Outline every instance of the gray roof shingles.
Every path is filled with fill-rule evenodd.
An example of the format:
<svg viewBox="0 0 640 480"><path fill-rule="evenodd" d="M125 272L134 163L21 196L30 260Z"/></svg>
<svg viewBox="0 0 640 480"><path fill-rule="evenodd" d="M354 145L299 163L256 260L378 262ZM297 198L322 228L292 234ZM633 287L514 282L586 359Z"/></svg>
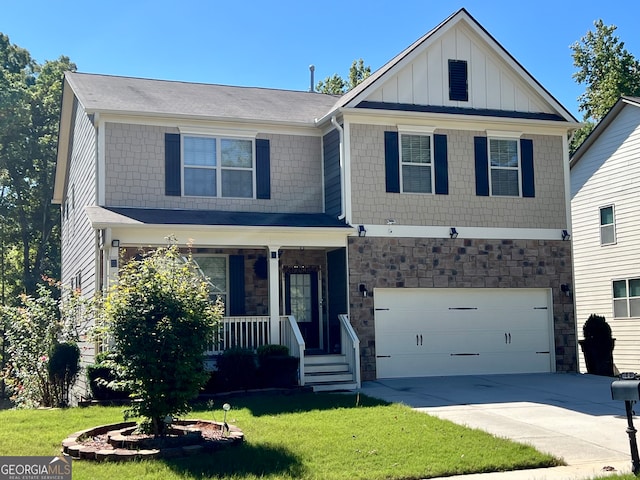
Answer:
<svg viewBox="0 0 640 480"><path fill-rule="evenodd" d="M217 226L247 226L270 227L293 227L344 228L351 228L350 226L334 217L321 213L267 213L200 210L171 209L132 208L124 207L101 207L93 206L88 208L92 223L119 223L157 225L194 225Z"/></svg>
<svg viewBox="0 0 640 480"><path fill-rule="evenodd" d="M321 117L331 109L338 97L321 93L195 83L67 72L66 78L81 103L88 112L106 112L129 113L168 116L179 116L309 125L314 125L315 119Z"/></svg>

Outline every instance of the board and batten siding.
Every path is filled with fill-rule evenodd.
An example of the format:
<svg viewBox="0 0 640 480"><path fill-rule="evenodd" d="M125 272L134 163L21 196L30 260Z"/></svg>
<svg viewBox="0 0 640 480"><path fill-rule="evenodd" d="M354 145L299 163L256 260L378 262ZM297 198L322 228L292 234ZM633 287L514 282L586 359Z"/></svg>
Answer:
<svg viewBox="0 0 640 480"><path fill-rule="evenodd" d="M65 200L62 205L61 240L61 252L62 264L61 281L66 287L70 286L73 278L74 285L80 275L82 293L88 298L93 296L97 287L98 257L97 233L92 227L85 213L84 206L96 204L96 178L97 138L96 131L90 119L82 109L77 107L77 101L74 106L72 133L73 142L69 149L69 169ZM82 336L79 345L82 353L81 364L83 371L86 366L94 362L94 344L88 337ZM79 375L74 388L76 395L86 396L88 392L85 375Z"/></svg>
<svg viewBox="0 0 640 480"><path fill-rule="evenodd" d="M215 198L188 196L166 196L165 191L165 133L179 133L177 128L119 123L105 123L105 201L107 206L119 206L149 208L170 208L203 209L227 211L245 211L271 213L293 212L304 213L317 213L323 211L321 141L320 137L284 134L258 134L258 138L270 140L270 169L271 194L269 199Z"/></svg>
<svg viewBox="0 0 640 480"><path fill-rule="evenodd" d="M324 183L324 212L330 215L339 216L342 212L341 182L340 157L340 135L338 130L332 130L323 137L323 161Z"/></svg>
<svg viewBox="0 0 640 480"><path fill-rule="evenodd" d="M623 318L617 319L613 318L612 280L617 279L640 277L640 108L626 105L571 170L571 183L575 295L578 335L582 338L582 327L590 314L604 315L611 327L616 341L614 352L614 362L617 370L640 372L640 318ZM611 245L600 245L600 207L614 205L616 243ZM583 355L580 351L581 371L586 371Z"/></svg>
<svg viewBox="0 0 640 480"><path fill-rule="evenodd" d="M508 111L555 113L545 106L538 95L474 32L467 26L461 23L438 38L426 49L417 53L397 74L389 79L366 100L380 102L463 107L478 109L494 109ZM449 100L448 59L468 61L468 75L469 101Z"/></svg>

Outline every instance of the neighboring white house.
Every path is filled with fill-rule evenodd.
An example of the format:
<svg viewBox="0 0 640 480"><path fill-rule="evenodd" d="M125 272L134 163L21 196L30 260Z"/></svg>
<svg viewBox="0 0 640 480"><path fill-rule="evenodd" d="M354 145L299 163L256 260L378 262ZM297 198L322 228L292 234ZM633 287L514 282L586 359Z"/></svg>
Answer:
<svg viewBox="0 0 640 480"><path fill-rule="evenodd" d="M577 343L573 299L564 293L573 286L571 244L563 234L570 226L568 133L580 126L576 119L463 8L415 42L341 98L315 93L68 73L65 78L54 201L62 205L62 279L90 294L116 280L121 253L164 243L164 236L174 233L183 248L188 242L204 271L213 278L226 302L227 347L256 329L267 335L252 338L251 347L260 342L287 343L301 358L301 383L317 383L330 377L308 362L311 353L325 365L336 352L351 359L347 369L356 381L391 377L455 374L577 371ZM88 342L84 357L91 362L93 350Z"/></svg>
<svg viewBox="0 0 640 480"><path fill-rule="evenodd" d="M592 313L604 316L611 327L613 336L616 340L613 354L615 367L621 372L627 371L640 372L640 98L622 96L571 158L571 183L575 293L576 312L579 334L584 323ZM585 370L583 357L581 355L581 370Z"/></svg>

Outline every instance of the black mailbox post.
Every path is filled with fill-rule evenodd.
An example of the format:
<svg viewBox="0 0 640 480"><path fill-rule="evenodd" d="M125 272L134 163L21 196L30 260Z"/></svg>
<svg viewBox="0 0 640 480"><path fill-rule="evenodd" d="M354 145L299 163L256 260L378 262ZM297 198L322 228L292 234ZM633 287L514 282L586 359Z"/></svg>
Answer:
<svg viewBox="0 0 640 480"><path fill-rule="evenodd" d="M632 379L615 380L611 385L612 399L624 401L625 405L628 425L627 430L629 437L632 461L632 470L635 475L640 474L640 458L638 452L638 448L636 440L636 430L633 424L633 415L632 404L640 400L640 380Z"/></svg>

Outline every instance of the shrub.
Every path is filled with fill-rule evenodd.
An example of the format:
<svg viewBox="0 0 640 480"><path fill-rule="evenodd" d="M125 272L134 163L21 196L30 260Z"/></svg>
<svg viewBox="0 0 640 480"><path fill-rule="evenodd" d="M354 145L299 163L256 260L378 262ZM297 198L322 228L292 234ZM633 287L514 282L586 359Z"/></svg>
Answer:
<svg viewBox="0 0 640 480"><path fill-rule="evenodd" d="M607 323L605 317L594 314L591 314L583 326L583 331L584 339L579 342L583 351L588 374L593 374L607 376L613 376L614 372L613 356L614 342L611 329Z"/></svg>
<svg viewBox="0 0 640 480"><path fill-rule="evenodd" d="M283 345L273 344L268 344L258 348L257 352L259 368L258 370L261 381L261 385L265 387L289 387L297 384L297 372L299 364L299 359L295 357L289 356L289 348Z"/></svg>
<svg viewBox="0 0 640 480"><path fill-rule="evenodd" d="M130 392L119 385L117 373L113 365L118 363L109 359L107 351L96 355L96 363L92 365L87 365L87 378L91 393L93 399L102 401L119 400L124 400L129 398Z"/></svg>
<svg viewBox="0 0 640 480"><path fill-rule="evenodd" d="M249 389L257 386L257 360L256 355L252 350L241 348L232 348L226 350L219 356L217 365L218 371L218 378L221 384L220 389L227 390Z"/></svg>
<svg viewBox="0 0 640 480"><path fill-rule="evenodd" d="M208 376L203 368L204 352L222 315L222 305L211 302L208 285L191 258L184 258L175 245L166 248L161 248L131 261L121 268L118 283L111 288L105 301L107 332L115 343L114 352L120 374L136 400L126 412L127 416L146 416L155 435L165 434L164 418L187 414L190 410L190 400L196 397Z"/></svg>
<svg viewBox="0 0 640 480"><path fill-rule="evenodd" d="M289 351L288 347L284 345L274 344L266 344L258 347L257 352L258 360L266 357L275 356L289 356Z"/></svg>
<svg viewBox="0 0 640 480"><path fill-rule="evenodd" d="M76 343L65 342L55 344L51 351L47 367L53 403L58 406L68 406L70 389L78 374L80 369L80 350Z"/></svg>

